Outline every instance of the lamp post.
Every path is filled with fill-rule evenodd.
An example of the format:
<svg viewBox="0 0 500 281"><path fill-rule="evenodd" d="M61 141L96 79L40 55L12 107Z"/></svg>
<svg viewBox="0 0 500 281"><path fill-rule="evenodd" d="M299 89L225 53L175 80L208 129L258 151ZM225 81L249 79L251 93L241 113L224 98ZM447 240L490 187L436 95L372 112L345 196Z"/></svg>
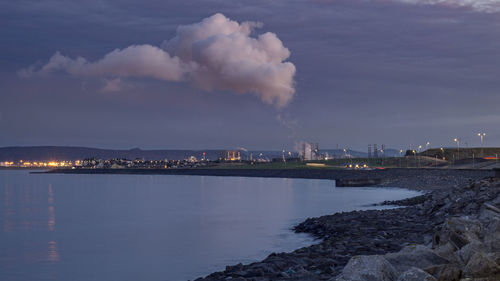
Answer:
<svg viewBox="0 0 500 281"><path fill-rule="evenodd" d="M400 160L399 158L400 162L399 160L400 164L399 162L399 167L402 168L402 157L403 149L400 149L399 154L400 152Z"/></svg>
<svg viewBox="0 0 500 281"><path fill-rule="evenodd" d="M459 160L460 156L459 158L460 148L460 139L456 138L455 137L454 142L456 142L457 146L457 160Z"/></svg>
<svg viewBox="0 0 500 281"><path fill-rule="evenodd" d="M418 166L420 169L421 163L421 158L420 154L422 147L420 144L418 147L419 156L418 154Z"/></svg>
<svg viewBox="0 0 500 281"><path fill-rule="evenodd" d="M481 144L481 156L484 157L483 142L483 140L486 134L483 132L482 134L481 132L477 134L480 138Z"/></svg>
<svg viewBox="0 0 500 281"><path fill-rule="evenodd" d="M430 143L428 140L426 143L426 156L430 156L428 155L428 151L430 144Z"/></svg>

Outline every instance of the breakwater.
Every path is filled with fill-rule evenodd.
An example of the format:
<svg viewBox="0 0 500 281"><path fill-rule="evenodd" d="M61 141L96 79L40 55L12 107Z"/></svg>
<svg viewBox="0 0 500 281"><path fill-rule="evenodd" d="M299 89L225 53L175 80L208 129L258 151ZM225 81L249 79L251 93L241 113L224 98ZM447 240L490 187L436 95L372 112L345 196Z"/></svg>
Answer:
<svg viewBox="0 0 500 281"><path fill-rule="evenodd" d="M242 168L228 169L217 168L209 169L196 168L194 169L54 169L42 173L97 174L127 174L182 175L217 176L262 177L319 179L342 180L346 181L353 180L374 180L375 186L397 187L420 190L427 190L447 188L459 185L467 184L470 181L474 181L493 176L494 172L490 170L426 169L422 169L392 168L380 170L356 170L334 169L246 169Z"/></svg>

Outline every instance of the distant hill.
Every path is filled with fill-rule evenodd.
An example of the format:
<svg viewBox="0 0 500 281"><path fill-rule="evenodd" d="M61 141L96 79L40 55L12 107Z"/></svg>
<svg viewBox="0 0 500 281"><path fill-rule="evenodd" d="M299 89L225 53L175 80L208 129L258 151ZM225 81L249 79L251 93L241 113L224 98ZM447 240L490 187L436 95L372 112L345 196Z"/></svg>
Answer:
<svg viewBox="0 0 500 281"><path fill-rule="evenodd" d="M338 158L339 157L343 157L344 153L343 149L320 149L320 154L323 154L327 153L331 156ZM385 149L383 155L379 149L378 153L378 157L396 157L400 156L400 151L395 149L393 149L387 148L389 149ZM368 157L368 153L366 152L357 151L348 149L346 152L346 154L350 155L354 158L364 158Z"/></svg>
<svg viewBox="0 0 500 281"><path fill-rule="evenodd" d="M21 160L28 161L42 161L55 160L64 161L75 160L94 157L100 159L124 158L129 159L143 158L148 160L179 159L184 159L193 156L201 158L204 151L208 159L216 160L224 150L144 150L137 148L126 150L100 149L96 148L80 147L50 146L35 146L33 147L4 147L0 148L0 161L17 161Z"/></svg>
<svg viewBox="0 0 500 281"><path fill-rule="evenodd" d="M0 162L5 161L12 161L16 162L20 160L27 161L48 161L52 160L65 161L71 161L88 158L106 159L123 158L133 160L137 158L143 158L147 160L160 160L167 159L172 160L185 159L191 156L194 156L200 159L205 151L206 159L215 160L224 154L225 150L144 150L137 148L126 150L104 149L85 147L57 146L27 146L25 147L0 147ZM256 160L262 153L262 158L270 160L274 158L282 158L282 151L275 151L271 150L263 151L259 151L255 150L247 151L240 150L242 159L249 159L250 155ZM320 149L320 154L325 155L327 152L329 156L337 158L344 156L344 149ZM367 157L367 153L348 149L346 154L356 158L363 158ZM385 157L399 156L399 151L392 149L386 149ZM296 152L291 155L297 157Z"/></svg>

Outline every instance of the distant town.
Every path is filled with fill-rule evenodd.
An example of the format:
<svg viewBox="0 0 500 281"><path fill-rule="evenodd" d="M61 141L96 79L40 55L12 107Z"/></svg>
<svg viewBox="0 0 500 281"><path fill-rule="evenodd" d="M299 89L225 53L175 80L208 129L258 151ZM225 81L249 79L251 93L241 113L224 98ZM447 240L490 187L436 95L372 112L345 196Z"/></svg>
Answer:
<svg viewBox="0 0 500 281"><path fill-rule="evenodd" d="M0 148L0 168L52 169L158 169L236 167L286 168L315 167L325 167L355 169L369 169L378 167L413 168L462 168L485 169L498 167L500 148L428 148L422 151L422 145L416 149L399 150L393 149L386 149L384 144L378 148L377 144L369 145L367 153L345 149L320 150L319 145L303 142L295 149L299 151L270 151L260 152L243 149L211 151L207 153L202 151L152 151L136 149L125 151L110 151L87 148L82 153L81 148L56 147ZM173 159L157 159L162 156L173 156ZM82 155L98 155L96 156L75 158ZM134 158L127 158L131 156L138 156ZM189 155L182 157L178 155Z"/></svg>

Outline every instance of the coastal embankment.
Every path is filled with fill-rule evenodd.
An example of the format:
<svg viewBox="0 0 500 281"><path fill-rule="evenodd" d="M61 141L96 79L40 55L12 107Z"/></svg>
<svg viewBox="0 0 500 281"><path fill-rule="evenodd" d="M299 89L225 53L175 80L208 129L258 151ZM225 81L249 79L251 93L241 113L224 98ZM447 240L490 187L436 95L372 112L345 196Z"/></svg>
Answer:
<svg viewBox="0 0 500 281"><path fill-rule="evenodd" d="M428 190L448 188L495 175L492 170L454 169L429 169L395 168L368 170L324 169L319 168L299 169L249 169L241 168L225 169L219 168L215 169L199 168L193 169L54 169L42 173L97 174L127 174L162 175L184 175L250 177L295 178L341 180L345 181L354 180L364 180L373 181L374 185L378 186L406 188L416 190Z"/></svg>

